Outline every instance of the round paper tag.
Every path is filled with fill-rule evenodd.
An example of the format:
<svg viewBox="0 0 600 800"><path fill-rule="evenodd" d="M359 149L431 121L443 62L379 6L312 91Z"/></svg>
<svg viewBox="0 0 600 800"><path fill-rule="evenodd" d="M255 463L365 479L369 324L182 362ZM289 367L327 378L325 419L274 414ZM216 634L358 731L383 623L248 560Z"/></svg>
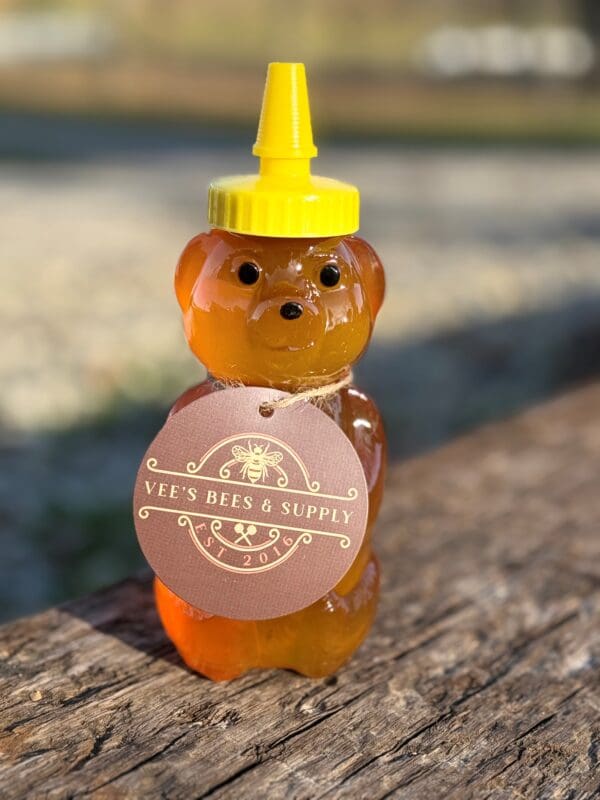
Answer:
<svg viewBox="0 0 600 800"><path fill-rule="evenodd" d="M289 614L313 603L334 587L349 569L360 548L367 525L368 493L362 465L350 441L332 419L310 403L301 402L277 410L268 418L258 413L261 404L283 396L278 390L248 387L222 390L196 400L169 418L147 451L137 476L134 501L135 526L142 550L155 573L178 597L211 614L237 619L267 619Z"/></svg>

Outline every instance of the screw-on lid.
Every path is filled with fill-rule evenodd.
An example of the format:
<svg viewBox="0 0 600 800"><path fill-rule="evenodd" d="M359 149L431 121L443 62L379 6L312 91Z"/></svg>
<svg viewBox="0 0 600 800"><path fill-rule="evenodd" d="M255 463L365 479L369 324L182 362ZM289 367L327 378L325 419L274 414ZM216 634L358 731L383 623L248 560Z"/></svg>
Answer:
<svg viewBox="0 0 600 800"><path fill-rule="evenodd" d="M235 232L274 237L310 237L343 235L355 232L359 226L359 193L356 187L339 181L310 174L310 159L318 154L313 142L309 104L304 65L299 63L271 63L268 68L258 132L252 153L260 158L260 171L258 175L234 176L216 179L209 185L208 218L210 225Z"/></svg>

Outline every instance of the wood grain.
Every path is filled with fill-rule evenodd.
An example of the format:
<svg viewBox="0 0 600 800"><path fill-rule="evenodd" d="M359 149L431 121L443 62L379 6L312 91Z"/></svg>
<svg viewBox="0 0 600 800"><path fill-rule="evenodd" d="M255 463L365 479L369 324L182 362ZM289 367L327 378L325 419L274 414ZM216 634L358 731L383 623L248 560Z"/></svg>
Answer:
<svg viewBox="0 0 600 800"><path fill-rule="evenodd" d="M385 798L590 798L600 793L600 535L600 387L593 385L499 425L492 426L392 470L377 538L384 571L383 597L375 630L353 661L335 677L315 682L284 672L253 673L228 684L211 684L184 669L157 624L147 578L134 579L78 601L0 628L0 795L4 798Z"/></svg>

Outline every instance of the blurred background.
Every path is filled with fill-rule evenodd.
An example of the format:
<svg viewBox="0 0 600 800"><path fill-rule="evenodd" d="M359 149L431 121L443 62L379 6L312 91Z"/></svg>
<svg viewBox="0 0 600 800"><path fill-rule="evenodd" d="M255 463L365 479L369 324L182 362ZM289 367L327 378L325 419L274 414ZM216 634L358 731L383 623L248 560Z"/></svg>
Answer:
<svg viewBox="0 0 600 800"><path fill-rule="evenodd" d="M486 421L508 415L598 374L600 365L600 3L594 0L339 0L287 3L282 0L174 0L0 1L0 381L0 618L9 619L112 582L141 565L131 520L130 495L138 463L175 397L204 374L187 350L172 289L172 271L186 240L205 227L207 181L214 176L256 169L250 155L268 60L306 61L319 157L314 171L358 183L362 194L362 233L377 248L387 267L389 292L371 348L357 370L357 381L372 394L385 415L394 460L420 453Z"/></svg>

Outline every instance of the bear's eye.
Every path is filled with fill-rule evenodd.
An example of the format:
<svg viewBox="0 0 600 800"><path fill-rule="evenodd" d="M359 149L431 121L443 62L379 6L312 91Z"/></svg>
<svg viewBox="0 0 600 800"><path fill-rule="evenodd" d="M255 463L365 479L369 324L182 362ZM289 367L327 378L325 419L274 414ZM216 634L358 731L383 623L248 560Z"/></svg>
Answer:
<svg viewBox="0 0 600 800"><path fill-rule="evenodd" d="M260 276L259 268L253 262L245 262L238 268L238 276L242 284L251 285L257 282Z"/></svg>
<svg viewBox="0 0 600 800"><path fill-rule="evenodd" d="M327 264L321 269L320 278L322 285L329 288L337 285L340 279L340 271L336 264L330 263L332 264Z"/></svg>

